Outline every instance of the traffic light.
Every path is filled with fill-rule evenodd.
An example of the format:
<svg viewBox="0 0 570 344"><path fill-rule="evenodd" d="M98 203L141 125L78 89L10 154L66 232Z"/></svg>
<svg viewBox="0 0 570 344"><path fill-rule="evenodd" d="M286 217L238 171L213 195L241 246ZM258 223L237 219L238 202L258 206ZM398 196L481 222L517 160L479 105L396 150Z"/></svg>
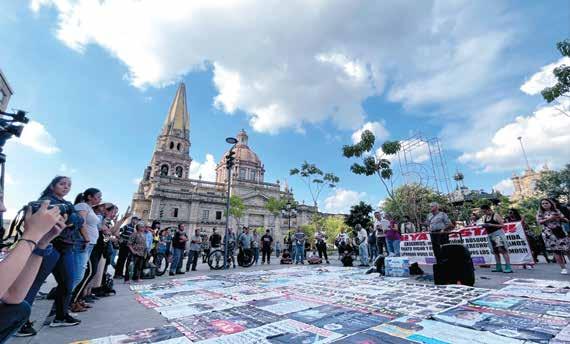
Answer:
<svg viewBox="0 0 570 344"><path fill-rule="evenodd" d="M229 169L234 166L235 160L235 152L232 150L230 150L228 154L226 156L227 168Z"/></svg>

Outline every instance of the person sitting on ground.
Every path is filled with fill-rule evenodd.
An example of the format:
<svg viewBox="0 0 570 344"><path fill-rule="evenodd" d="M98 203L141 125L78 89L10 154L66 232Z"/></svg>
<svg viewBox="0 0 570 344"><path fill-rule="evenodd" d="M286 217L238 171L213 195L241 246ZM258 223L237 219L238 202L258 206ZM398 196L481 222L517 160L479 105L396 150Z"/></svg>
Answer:
<svg viewBox="0 0 570 344"><path fill-rule="evenodd" d="M341 254L341 258L340 259L344 267L353 267L353 259L351 251L347 250L346 250Z"/></svg>
<svg viewBox="0 0 570 344"><path fill-rule="evenodd" d="M313 250L307 260L309 264L321 264L322 262L322 257L321 259L315 250Z"/></svg>
<svg viewBox="0 0 570 344"><path fill-rule="evenodd" d="M30 209L25 213L23 234L19 240L0 262L0 307L0 343L4 342L14 334L28 320L30 313L30 306L24 300L38 272L44 256L48 255L51 250L50 242L61 233L65 226L66 218L61 216L59 207L48 208L49 202L45 201L33 215ZM6 209L0 196L0 212L5 213Z"/></svg>
<svg viewBox="0 0 570 344"><path fill-rule="evenodd" d="M286 249L285 249L281 257L280 263L283 264L292 264L292 259L290 254L288 250Z"/></svg>
<svg viewBox="0 0 570 344"><path fill-rule="evenodd" d="M508 251L508 242L505 234L503 228L504 221L500 215L493 212L493 211L489 205L484 204L480 208L484 214L482 221L483 222L482 227L485 228L488 236L488 242L490 250L494 254L496 262L496 268L492 271L496 272L513 273L510 263L510 257ZM505 268L503 269L501 262L501 254L504 258L505 262Z"/></svg>

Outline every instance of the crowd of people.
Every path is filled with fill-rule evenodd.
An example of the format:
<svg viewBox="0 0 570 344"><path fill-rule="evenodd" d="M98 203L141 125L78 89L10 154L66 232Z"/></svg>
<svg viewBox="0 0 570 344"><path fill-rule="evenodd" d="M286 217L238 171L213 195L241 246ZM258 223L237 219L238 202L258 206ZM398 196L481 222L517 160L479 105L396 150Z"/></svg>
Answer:
<svg viewBox="0 0 570 344"><path fill-rule="evenodd" d="M65 327L79 325L78 313L89 311L98 298L113 294L113 279L107 271L110 265L114 268L114 278L137 282L143 277L144 269L163 256L170 262L169 276L195 271L199 262L205 263L209 253L226 245L233 269L242 257L250 257L257 265L261 254L261 264L270 264L273 252L282 264L329 263L327 233L320 227L311 239L300 227L285 237L282 245L272 237L269 229L263 234L244 226L238 234L230 228L225 238L214 228L210 236L197 228L190 236L183 223L175 229L161 228L161 222L145 223L127 209L123 216L118 217L119 209L112 203L102 201L102 192L95 188L89 188L79 194L73 203L66 200L72 185L70 177L58 176L41 192L38 201L26 207L21 233L17 241L0 253L0 343L13 335L28 336L36 334L30 316L31 308L42 285L51 274L58 285L50 292L53 301L51 327ZM429 216L419 229L408 217L398 223L385 214L375 211L373 224L366 229L359 224L348 230L342 229L333 241L343 266L352 266L357 256L361 266L369 266L379 256L399 256L401 235L422 230L429 231L436 261L441 255L441 246L449 242L449 236L457 228L445 212L440 211L438 203L432 203ZM550 254L560 266L562 274L567 274L565 259L570 259L569 210L550 199L541 199L536 219L541 229L541 235L534 235L527 227L527 234L534 258L543 251L548 262ZM487 231L489 249L495 256L497 263L494 272L512 273L507 239L502 225L506 222L525 221L516 209L510 209L504 218L489 206L483 205L477 215L473 214L470 224L484 227ZM0 212L5 211L4 205L0 203Z"/></svg>

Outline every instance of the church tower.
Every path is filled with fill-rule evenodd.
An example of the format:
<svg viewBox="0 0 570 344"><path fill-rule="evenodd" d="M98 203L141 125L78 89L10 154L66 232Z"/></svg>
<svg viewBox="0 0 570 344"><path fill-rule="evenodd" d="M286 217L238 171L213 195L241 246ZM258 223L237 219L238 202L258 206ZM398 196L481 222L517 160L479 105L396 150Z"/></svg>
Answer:
<svg viewBox="0 0 570 344"><path fill-rule="evenodd" d="M151 163L144 176L144 180L148 180L155 177L163 177L188 178L191 161L189 153L190 146L189 125L189 116L187 108L186 91L184 83L180 83L179 87L177 91L166 118L161 132L157 140Z"/></svg>

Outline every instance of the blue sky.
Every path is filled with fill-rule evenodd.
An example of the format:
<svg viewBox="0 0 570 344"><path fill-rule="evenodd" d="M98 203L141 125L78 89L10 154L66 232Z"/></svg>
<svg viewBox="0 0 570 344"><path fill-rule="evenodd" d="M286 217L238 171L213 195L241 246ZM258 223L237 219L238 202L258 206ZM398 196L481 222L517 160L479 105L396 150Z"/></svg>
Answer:
<svg viewBox="0 0 570 344"><path fill-rule="evenodd" d="M179 80L187 84L194 174L211 175L212 158L216 163L227 148L224 138L246 128L250 136L250 145L266 164L266 181L287 180L300 200L311 201L301 181L286 174L305 159L342 178L337 190L327 190L321 198L321 208L330 211L344 211L359 198L376 205L386 196L377 178L351 175L349 168L352 162L341 156L341 145L351 143L354 132L364 127L373 128L385 139L403 140L418 131L441 140L451 176L457 168L466 175L466 184L472 188L510 190L509 175L525 168L516 137L523 135L533 168L546 162L555 168L567 162L570 155L570 120L545 104L536 90L551 83L548 77L550 64L561 62L554 43L570 36L570 4L566 1L523 1L467 2L459 1L363 2L358 6L344 1L248 2L214 4L207 1L133 1L9 0L0 2L0 38L3 49L0 66L15 92L8 107L26 110L34 123L26 128L23 140L8 143L6 201L11 213L26 202L34 199L53 176L63 174L73 178L73 196L89 186L101 188L106 199L126 208L148 161Z"/></svg>

